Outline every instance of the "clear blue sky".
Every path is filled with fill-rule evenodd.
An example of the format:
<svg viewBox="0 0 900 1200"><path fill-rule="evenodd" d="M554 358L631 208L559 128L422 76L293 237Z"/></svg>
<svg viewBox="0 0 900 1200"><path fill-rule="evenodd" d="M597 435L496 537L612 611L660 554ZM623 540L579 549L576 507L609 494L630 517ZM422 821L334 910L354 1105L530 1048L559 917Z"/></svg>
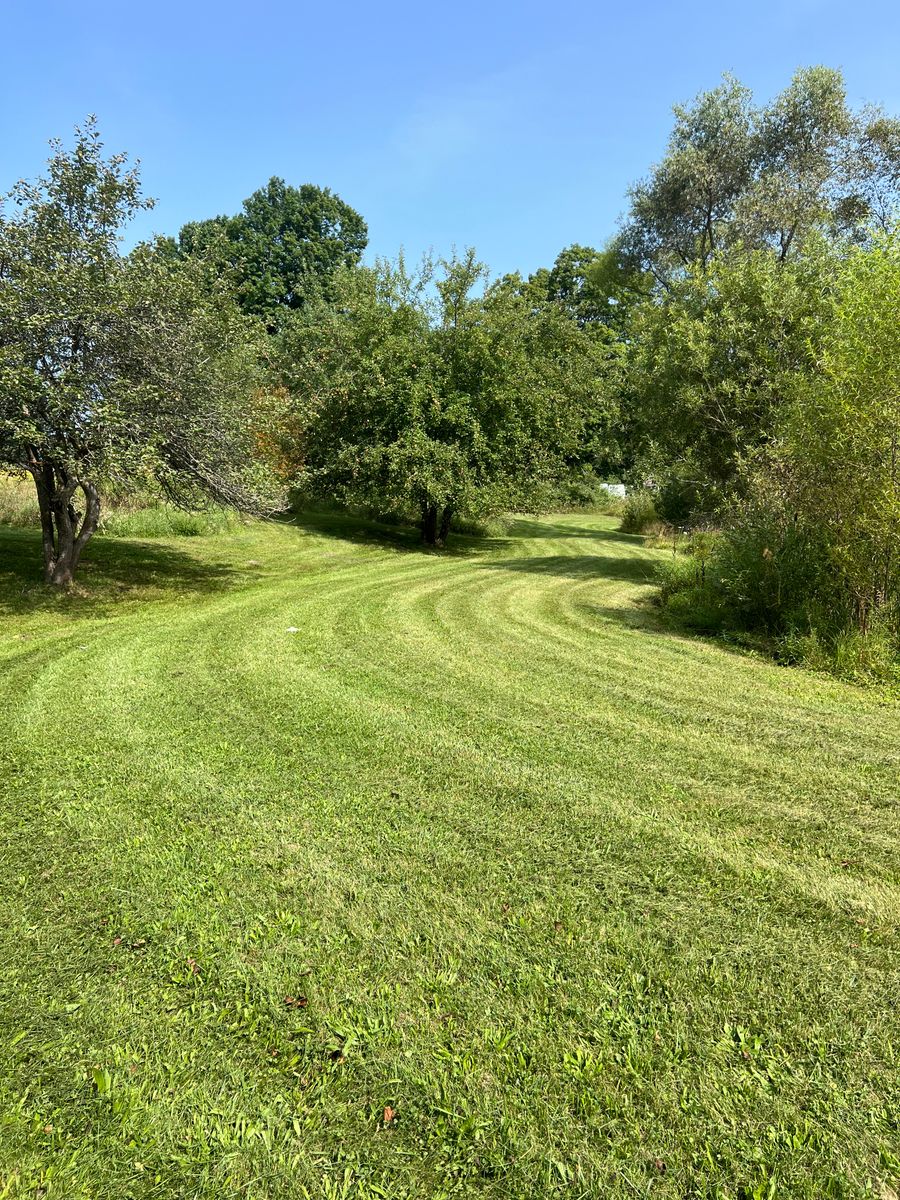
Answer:
<svg viewBox="0 0 900 1200"><path fill-rule="evenodd" d="M363 214L370 227L370 253L393 255L402 244L410 256L473 244L495 272L536 269L572 241L601 245L613 231L629 186L663 152L673 104L715 84L729 70L765 98L782 88L796 66L822 63L843 67L852 102L877 101L900 112L900 5L886 0L742 0L525 1L380 2L309 3L292 0L104 2L2 0L0 190L40 171L51 135L65 135L89 112L96 112L109 151L125 149L142 160L145 187L160 203L140 224L139 233L175 233L185 221L238 210L242 199L273 175L331 187Z"/></svg>

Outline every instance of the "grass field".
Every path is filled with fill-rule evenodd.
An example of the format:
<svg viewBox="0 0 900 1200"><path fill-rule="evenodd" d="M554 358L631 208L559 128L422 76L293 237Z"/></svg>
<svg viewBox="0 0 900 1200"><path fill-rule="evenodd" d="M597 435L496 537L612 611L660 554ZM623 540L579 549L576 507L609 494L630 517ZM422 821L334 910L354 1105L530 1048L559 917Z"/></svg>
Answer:
<svg viewBox="0 0 900 1200"><path fill-rule="evenodd" d="M894 1197L900 1188L899 706L888 698L662 630L646 604L656 552L606 518L575 515L515 523L509 536L434 555L347 518L240 528L224 537L92 543L78 595L48 598L36 583L37 536L23 529L0 530L0 862L0 1110L0 1197L184 1198L693 1197Z"/></svg>

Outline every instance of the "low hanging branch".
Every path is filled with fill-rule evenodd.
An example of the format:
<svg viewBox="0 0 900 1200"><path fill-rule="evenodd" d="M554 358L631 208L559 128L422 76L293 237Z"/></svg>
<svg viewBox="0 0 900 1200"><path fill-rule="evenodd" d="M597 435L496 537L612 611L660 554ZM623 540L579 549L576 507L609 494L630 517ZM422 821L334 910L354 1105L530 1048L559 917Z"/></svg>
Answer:
<svg viewBox="0 0 900 1200"><path fill-rule="evenodd" d="M119 251L119 233L132 214L150 204L141 198L138 177L120 154L105 159L93 121L89 121L68 153L57 144L45 179L15 187L12 217L0 216L0 464L27 471L34 481L41 518L44 579L60 588L71 585L84 550L99 525L102 489L107 482L144 486L152 477L177 501L202 495L242 509L261 510L267 481L253 457L255 398L260 395L260 338L255 322L243 315L203 260L173 260L162 245L140 245L124 258Z"/></svg>

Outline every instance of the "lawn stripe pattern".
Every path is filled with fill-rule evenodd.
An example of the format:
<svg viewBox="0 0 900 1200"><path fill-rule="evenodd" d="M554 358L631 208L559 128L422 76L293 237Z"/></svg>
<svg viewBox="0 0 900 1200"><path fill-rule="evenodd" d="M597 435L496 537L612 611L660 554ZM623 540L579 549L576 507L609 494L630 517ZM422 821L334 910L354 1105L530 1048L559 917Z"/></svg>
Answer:
<svg viewBox="0 0 900 1200"><path fill-rule="evenodd" d="M407 535L338 516L297 524L250 525L223 536L138 543L98 541L86 568L82 595L50 599L21 579L36 540L23 530L0 531L0 686L8 719L0 754L3 825L0 1196L121 1197L713 1196L888 1196L898 1185L897 951L899 718L891 699L662 628L649 601L660 555L604 518L575 514L513 522L507 537L460 541L445 554L420 551Z"/></svg>

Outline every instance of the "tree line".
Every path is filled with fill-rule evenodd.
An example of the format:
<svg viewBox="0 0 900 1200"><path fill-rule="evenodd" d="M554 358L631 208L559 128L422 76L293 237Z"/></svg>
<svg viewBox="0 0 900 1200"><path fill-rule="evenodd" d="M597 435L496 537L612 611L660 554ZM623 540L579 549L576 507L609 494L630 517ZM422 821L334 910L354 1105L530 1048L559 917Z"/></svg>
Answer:
<svg viewBox="0 0 900 1200"><path fill-rule="evenodd" d="M665 156L630 190L628 216L604 246L570 245L542 270L492 279L473 251L444 261L362 263L368 234L364 218L329 189L271 179L234 214L189 223L176 238L158 238L122 254L120 232L146 201L124 155L107 156L91 120L68 149L56 143L44 179L12 189L0 218L0 463L33 477L41 511L46 580L67 585L98 522L101 497L149 482L180 504L197 504L204 496L251 512L274 512L286 494L389 511L418 522L425 543L443 545L455 520L503 510L550 509L585 479L623 478L655 518L689 530L715 526L714 547L668 582L672 604L713 624L735 622L787 636L832 638L885 628L896 644L900 622L900 501L898 497L898 199L900 195L900 121L876 108L851 109L838 70L802 69L776 98L762 105L733 77L676 110Z"/></svg>

